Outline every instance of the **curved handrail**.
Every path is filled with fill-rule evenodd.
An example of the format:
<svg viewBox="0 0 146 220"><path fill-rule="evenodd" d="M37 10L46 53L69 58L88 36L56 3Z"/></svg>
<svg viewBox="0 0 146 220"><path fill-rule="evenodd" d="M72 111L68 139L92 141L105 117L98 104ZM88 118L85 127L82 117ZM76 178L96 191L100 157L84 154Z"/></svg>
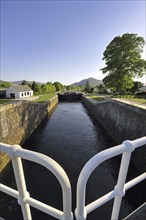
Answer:
<svg viewBox="0 0 146 220"><path fill-rule="evenodd" d="M1 143L0 144L0 148L1 152L4 152L8 154L12 159L15 158L19 157L25 159L39 164L43 166L53 173L55 175L59 182L62 188L63 196L63 216L60 218L63 219L72 219L73 217L71 210L71 187L70 182L67 175L61 166L55 161L49 157L40 153L34 152L29 150L23 149L18 145L9 145ZM29 195L28 198L30 198Z"/></svg>
<svg viewBox="0 0 146 220"><path fill-rule="evenodd" d="M81 172L78 179L77 186L77 193L76 191L77 197L77 202L76 200L77 206L75 212L76 218L81 220L85 220L87 216L87 214L103 204L108 201L115 197L118 193L120 194L121 192L118 192L119 189L116 188L112 191L101 198L92 203L90 203L95 205L96 206L92 206L89 204L85 206L85 197L86 185L89 178L91 174L97 166L98 166L103 162L106 160L116 156L122 154L126 152L132 152L134 149L146 144L146 137L142 137L133 141L124 141L122 144L103 151L99 153L94 156L86 163ZM90 206L90 210L89 208Z"/></svg>

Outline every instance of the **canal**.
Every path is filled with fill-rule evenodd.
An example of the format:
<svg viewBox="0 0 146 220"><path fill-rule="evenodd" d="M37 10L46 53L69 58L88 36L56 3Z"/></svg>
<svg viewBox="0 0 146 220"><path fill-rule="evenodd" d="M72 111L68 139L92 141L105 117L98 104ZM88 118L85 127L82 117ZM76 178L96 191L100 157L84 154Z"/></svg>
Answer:
<svg viewBox="0 0 146 220"><path fill-rule="evenodd" d="M76 198L76 186L78 177L81 170L87 161L94 155L102 150L106 149L115 145L112 139L107 134L100 124L96 123L84 106L80 103L60 103L52 114L52 116L44 121L24 144L23 147L30 150L40 152L52 158L60 164L67 174L70 180L72 188L73 212L75 208ZM31 196L32 197L62 210L62 197L61 188L55 177L44 168L34 163L26 161L23 161L25 175L26 177L27 188ZM116 178L117 176L113 168L112 161L108 160L102 164L94 171L89 180L87 186L87 192L86 203L88 203L111 191L116 183ZM0 202L0 216L6 220L23 220L20 207L15 199L5 194L1 193ZM102 220L106 220L110 219L113 201L111 201L88 215L88 220L92 220L97 219ZM2 182L9 186L16 188L11 162L2 173ZM33 220L52 220L55 219L33 208L31 208ZM128 201L123 199L119 220L128 215L129 209Z"/></svg>

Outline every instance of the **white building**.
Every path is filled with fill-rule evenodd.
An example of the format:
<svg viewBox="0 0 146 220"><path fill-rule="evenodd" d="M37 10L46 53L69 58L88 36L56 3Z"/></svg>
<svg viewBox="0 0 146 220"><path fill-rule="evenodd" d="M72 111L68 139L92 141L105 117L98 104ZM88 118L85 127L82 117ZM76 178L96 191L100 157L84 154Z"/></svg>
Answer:
<svg viewBox="0 0 146 220"><path fill-rule="evenodd" d="M146 91L146 83L144 83L140 89L141 90Z"/></svg>
<svg viewBox="0 0 146 220"><path fill-rule="evenodd" d="M27 85L13 85L9 87L6 92L6 97L9 98L21 98L33 96L33 90Z"/></svg>

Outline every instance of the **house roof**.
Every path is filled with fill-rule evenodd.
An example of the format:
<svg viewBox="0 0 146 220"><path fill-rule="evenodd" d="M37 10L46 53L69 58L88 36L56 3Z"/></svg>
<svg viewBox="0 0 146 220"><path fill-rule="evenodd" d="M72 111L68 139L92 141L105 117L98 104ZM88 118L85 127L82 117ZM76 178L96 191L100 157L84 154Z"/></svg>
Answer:
<svg viewBox="0 0 146 220"><path fill-rule="evenodd" d="M13 88L19 92L23 92L32 91L32 89L27 85L19 85L15 86L16 85L10 87Z"/></svg>

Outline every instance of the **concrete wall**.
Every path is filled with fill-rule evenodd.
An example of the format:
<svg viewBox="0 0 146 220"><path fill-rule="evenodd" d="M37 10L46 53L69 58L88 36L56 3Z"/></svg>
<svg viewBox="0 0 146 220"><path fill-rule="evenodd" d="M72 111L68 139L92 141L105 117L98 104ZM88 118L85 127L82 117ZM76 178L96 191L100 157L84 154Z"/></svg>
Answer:
<svg viewBox="0 0 146 220"><path fill-rule="evenodd" d="M83 103L91 113L96 119L104 128L107 132L117 144L121 143L125 140L133 140L141 137L146 136L146 110L133 106L113 100L106 100L98 102L88 97L83 96L82 99ZM135 150L132 157L136 164L136 167L140 170L144 172L146 168L146 148L145 146Z"/></svg>
<svg viewBox="0 0 146 220"><path fill-rule="evenodd" d="M1 106L0 111L0 142L8 144L18 144L22 145L27 138L29 137L42 121L46 116L50 115L53 109L54 109L58 102L58 96L52 98L49 102L45 102L41 104L33 102L21 101L10 104L4 105ZM1 161L1 167L3 163L3 156L0 157ZM6 157L5 160L6 162Z"/></svg>

